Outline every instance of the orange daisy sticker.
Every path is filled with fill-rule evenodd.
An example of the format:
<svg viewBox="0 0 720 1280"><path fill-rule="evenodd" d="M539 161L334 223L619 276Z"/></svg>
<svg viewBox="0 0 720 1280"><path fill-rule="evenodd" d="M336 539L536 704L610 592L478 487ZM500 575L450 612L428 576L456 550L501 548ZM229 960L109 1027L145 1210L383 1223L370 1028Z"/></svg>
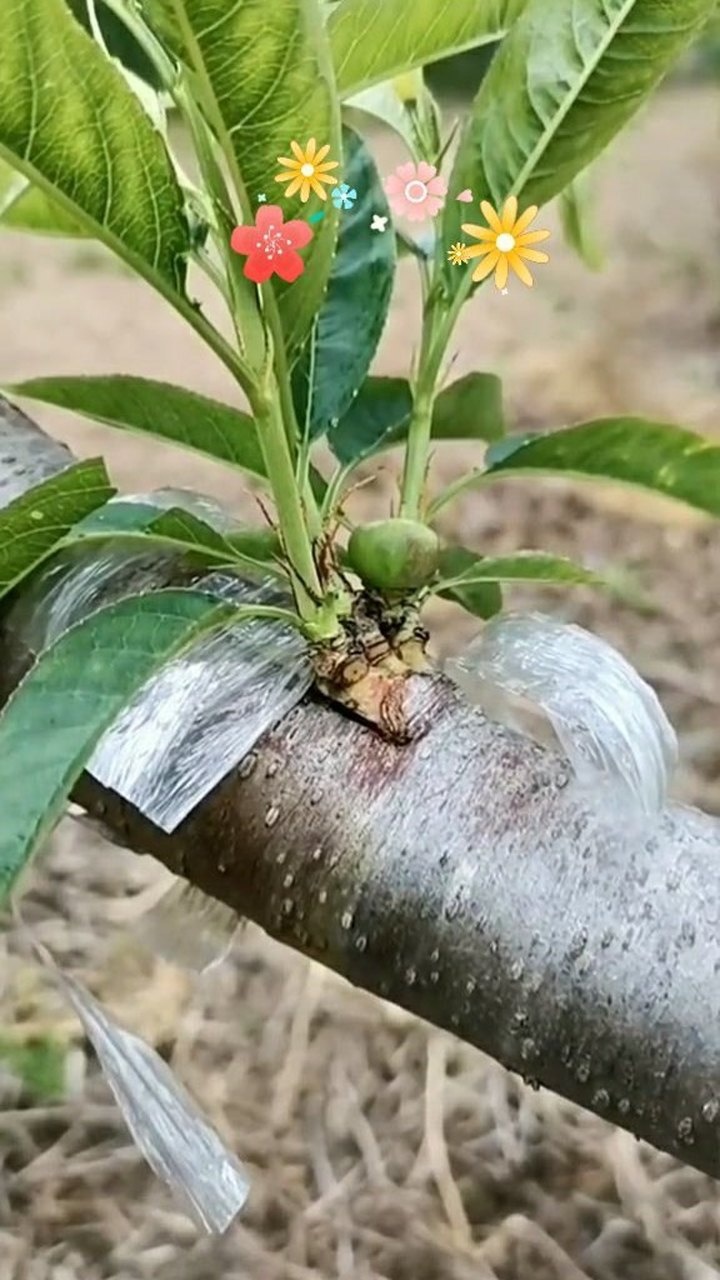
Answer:
<svg viewBox="0 0 720 1280"><path fill-rule="evenodd" d="M506 200L500 216L488 201L481 202L480 208L487 222L487 227L471 224L463 224L463 232L481 242L464 248L465 262L477 257L482 259L473 272L473 281L479 282L494 272L496 287L501 290L505 288L510 270L529 288L535 283L526 262L545 263L549 261L549 255L531 247L549 238L551 233L547 230L527 230L538 213L538 206L530 206L518 217L518 202L516 196L511 196Z"/></svg>
<svg viewBox="0 0 720 1280"><path fill-rule="evenodd" d="M289 144L293 153L292 157L278 157L278 163L284 166L284 170L276 175L275 180L279 183L287 183L285 194L289 199L299 191L301 201L306 204L312 191L323 200L327 199L326 186L337 184L337 178L331 175L330 171L339 167L339 162L325 159L330 149L328 144L317 149L316 139L310 138L304 149L294 140Z"/></svg>

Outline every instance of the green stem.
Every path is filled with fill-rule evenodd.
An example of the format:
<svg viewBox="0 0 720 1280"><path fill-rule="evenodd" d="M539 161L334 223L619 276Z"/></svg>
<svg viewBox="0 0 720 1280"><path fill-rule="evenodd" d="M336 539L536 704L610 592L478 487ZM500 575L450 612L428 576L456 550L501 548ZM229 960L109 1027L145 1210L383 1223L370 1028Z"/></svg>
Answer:
<svg viewBox="0 0 720 1280"><path fill-rule="evenodd" d="M245 222L253 222L253 213L235 152L213 89L195 33L188 21L182 5L178 0L171 0L182 35L189 49L206 115L214 130L227 164L235 196ZM285 355L285 342L278 306L270 283L260 287L264 318L271 336L277 392L280 400L281 419L291 455L296 447L298 431L291 392L290 376ZM229 279L238 299L239 315L235 321L239 341L247 340L247 352L256 367L263 355L264 341L258 314L255 295L249 304L247 281L237 276L237 267L230 260L232 255L224 245ZM320 534L319 512L310 486L306 483L302 496L310 533L314 537ZM275 495L278 506L285 501L285 496Z"/></svg>
<svg viewBox="0 0 720 1280"><path fill-rule="evenodd" d="M429 458L434 400L441 367L454 322L442 307L437 295L431 292L424 314L423 331L417 373L413 390L413 406L408 429L408 437L401 488L401 504L400 513L403 517L416 520L421 518Z"/></svg>
<svg viewBox="0 0 720 1280"><path fill-rule="evenodd" d="M264 398L256 396L252 405L260 443L277 510L281 537L289 563L294 594L299 614L318 639L332 636L338 628L332 604L324 600L300 492L296 483L293 461L289 447L277 389L273 388L271 394Z"/></svg>

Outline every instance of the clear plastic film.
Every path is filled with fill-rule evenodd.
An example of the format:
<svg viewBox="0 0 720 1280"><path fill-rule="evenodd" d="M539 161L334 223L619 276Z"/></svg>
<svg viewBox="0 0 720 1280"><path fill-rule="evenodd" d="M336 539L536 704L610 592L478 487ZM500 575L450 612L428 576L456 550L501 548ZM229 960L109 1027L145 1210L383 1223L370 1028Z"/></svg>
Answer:
<svg viewBox="0 0 720 1280"><path fill-rule="evenodd" d="M144 910L133 910L132 900L121 905L115 904L113 910L121 913L137 940L161 959L189 971L201 974L226 959L242 920L233 910L186 881L167 872L166 884L160 885L151 905ZM90 815L78 806L71 803L67 811L72 821L105 843L118 847L131 848L100 820Z"/></svg>
<svg viewBox="0 0 720 1280"><path fill-rule="evenodd" d="M231 513L210 497L185 488L164 487L148 493L123 494L114 500L115 504L149 506L161 511L177 507L189 511L194 515L203 520L219 532L226 533L241 528L241 522Z"/></svg>
<svg viewBox="0 0 720 1280"><path fill-rule="evenodd" d="M206 637L184 655L162 668L147 684L102 739L91 760L88 771L104 785L119 793L164 830L171 833L207 794L253 748L259 737L287 714L309 688L312 677L305 643L295 630L273 620L239 622ZM197 584L220 597L240 603L277 603L279 590L273 580L253 586L223 574L212 574Z"/></svg>
<svg viewBox="0 0 720 1280"><path fill-rule="evenodd" d="M568 758L579 783L605 815L609 813L646 820L662 812L678 754L677 738L654 691L612 645L578 626L535 614L508 614L490 621L463 654L447 663L447 672L473 701L482 705L488 715L548 745L560 746Z"/></svg>
<svg viewBox="0 0 720 1280"><path fill-rule="evenodd" d="M205 894L196 887L180 879L175 879L158 901L134 921L132 931L136 938L164 960L201 974L219 963L227 956L240 922L238 915L230 908Z"/></svg>
<svg viewBox="0 0 720 1280"><path fill-rule="evenodd" d="M228 772L238 765L262 736L297 704L311 685L312 677L306 642L294 628L275 620L258 619L230 624L221 631L211 633L152 677L99 743L87 769L99 782L120 794L163 830L170 834ZM35 652L49 644L67 628L94 609L133 593L158 589L176 577L182 560L171 553L128 553L127 549L101 551L80 546L45 572L20 602L22 615L10 618L10 626L21 626L24 640ZM193 576L191 585L238 604L288 605L288 597L276 578L241 580L223 571ZM142 502L160 508L180 505L224 531L236 524L212 500L185 491L162 490L157 493L121 498L121 503Z"/></svg>
<svg viewBox="0 0 720 1280"><path fill-rule="evenodd" d="M133 1139L155 1174L177 1194L194 1217L208 1233L224 1233L243 1207L249 1194L249 1180L242 1166L225 1145L159 1055L136 1036L118 1025L82 984L61 970L44 946L37 942L15 911L17 920L39 959L72 1004L94 1048L106 1078Z"/></svg>

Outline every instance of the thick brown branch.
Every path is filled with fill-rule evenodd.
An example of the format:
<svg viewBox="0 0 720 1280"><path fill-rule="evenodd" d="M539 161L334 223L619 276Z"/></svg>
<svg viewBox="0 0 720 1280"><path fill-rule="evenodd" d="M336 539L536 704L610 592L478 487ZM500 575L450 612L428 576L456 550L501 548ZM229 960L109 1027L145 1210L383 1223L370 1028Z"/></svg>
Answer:
<svg viewBox="0 0 720 1280"><path fill-rule="evenodd" d="M400 749L310 697L170 836L163 835L128 805L85 777L76 797L124 843L152 854L286 943L320 959L349 979L474 1042L495 1058L717 1176L720 1172L720 874L720 821L680 807L668 811L653 838L629 840L618 827L605 826L576 798L563 760L486 720L440 678L416 678L412 697L426 733ZM23 641L6 633L0 644L6 668Z"/></svg>

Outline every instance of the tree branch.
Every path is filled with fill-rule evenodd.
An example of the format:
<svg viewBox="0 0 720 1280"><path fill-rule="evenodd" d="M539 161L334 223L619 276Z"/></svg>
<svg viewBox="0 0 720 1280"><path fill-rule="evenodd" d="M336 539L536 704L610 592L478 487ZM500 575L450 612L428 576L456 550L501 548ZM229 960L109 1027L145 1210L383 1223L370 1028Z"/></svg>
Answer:
<svg viewBox="0 0 720 1280"><path fill-rule="evenodd" d="M415 680L411 699L424 735L407 748L397 748L310 696L168 837L130 806L86 776L74 796L121 842L153 856L273 934L364 987L465 1038L531 1081L541 1083L713 1175L720 1176L720 820L674 806L645 843L599 821L569 785L565 761L486 719L440 677ZM12 456L26 458L25 487L38 479L37 465L66 465L69 457L48 440L44 451L26 418L14 418ZM28 656L8 614L0 638L0 665L12 683ZM0 429L0 504L6 501L7 449Z"/></svg>

